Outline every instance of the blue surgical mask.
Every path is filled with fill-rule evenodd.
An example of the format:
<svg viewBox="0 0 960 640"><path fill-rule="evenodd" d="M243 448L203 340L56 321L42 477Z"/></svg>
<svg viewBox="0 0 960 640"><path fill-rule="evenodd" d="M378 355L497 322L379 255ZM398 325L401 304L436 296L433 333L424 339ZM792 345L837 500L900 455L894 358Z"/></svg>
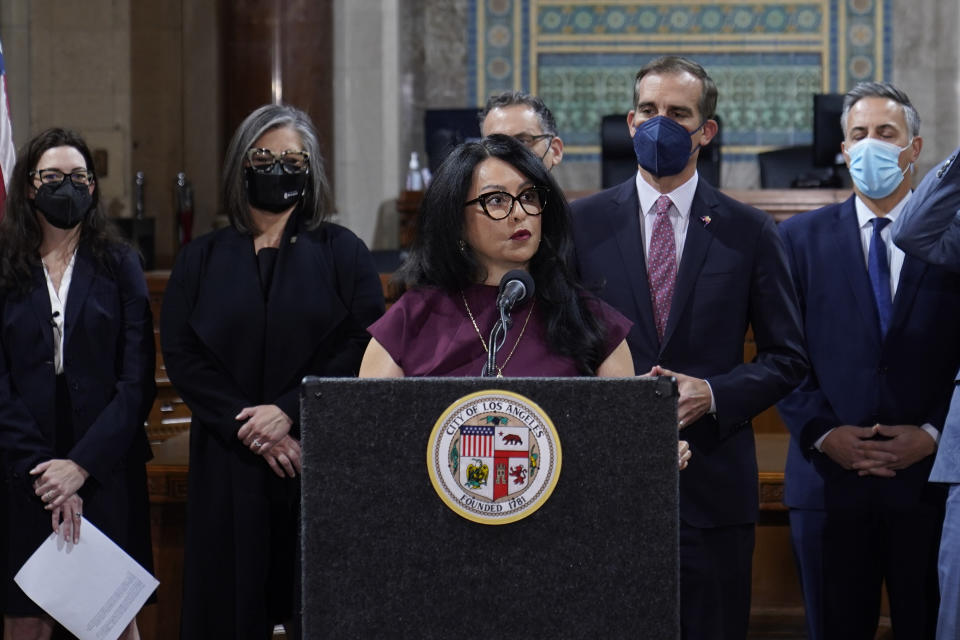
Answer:
<svg viewBox="0 0 960 640"><path fill-rule="evenodd" d="M639 124L633 137L633 144L639 166L656 177L663 177L676 175L683 171L695 149L691 151L691 137L704 125L702 124L692 132L688 132L682 125L664 116L657 116Z"/></svg>
<svg viewBox="0 0 960 640"><path fill-rule="evenodd" d="M903 147L873 138L864 138L846 149L849 159L849 170L851 178L859 191L864 195L872 199L878 199L889 195L900 185L909 166L904 171L899 166L899 155L911 146L912 141Z"/></svg>

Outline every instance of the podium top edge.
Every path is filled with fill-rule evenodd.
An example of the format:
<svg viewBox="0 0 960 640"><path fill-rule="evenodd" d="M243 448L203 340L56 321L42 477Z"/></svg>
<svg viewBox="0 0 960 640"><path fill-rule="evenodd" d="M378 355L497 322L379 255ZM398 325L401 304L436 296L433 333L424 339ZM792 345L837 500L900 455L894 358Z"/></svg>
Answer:
<svg viewBox="0 0 960 640"><path fill-rule="evenodd" d="M637 376L612 378L584 377L507 377L503 378L485 377L422 377L376 378L334 377L305 376L301 383L304 388L335 383L339 384L360 385L374 383L385 383L397 385L407 385L437 383L449 384L455 382L467 383L473 386L485 385L497 388L508 388L514 385L526 386L532 383L555 384L575 384L583 386L619 385L628 386L653 385L658 395L678 395L676 377L659 377Z"/></svg>

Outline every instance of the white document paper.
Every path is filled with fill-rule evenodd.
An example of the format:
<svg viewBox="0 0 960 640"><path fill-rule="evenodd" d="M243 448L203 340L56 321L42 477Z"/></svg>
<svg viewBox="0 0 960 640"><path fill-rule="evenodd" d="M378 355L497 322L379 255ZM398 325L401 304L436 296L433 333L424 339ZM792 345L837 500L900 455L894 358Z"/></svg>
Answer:
<svg viewBox="0 0 960 640"><path fill-rule="evenodd" d="M15 581L26 594L53 618L81 640L116 640L160 583L121 548L86 519L82 518L79 542L75 545L52 532L31 556L15 576Z"/></svg>

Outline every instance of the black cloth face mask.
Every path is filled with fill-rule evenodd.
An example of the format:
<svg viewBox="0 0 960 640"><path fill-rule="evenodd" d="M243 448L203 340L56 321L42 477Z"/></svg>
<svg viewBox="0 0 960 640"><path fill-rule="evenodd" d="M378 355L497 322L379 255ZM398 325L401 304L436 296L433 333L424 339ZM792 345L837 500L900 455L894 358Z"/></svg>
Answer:
<svg viewBox="0 0 960 640"><path fill-rule="evenodd" d="M92 197L87 186L74 185L68 177L57 185L43 184L38 188L33 204L35 210L39 211L52 226L62 229L71 229L77 226L84 218L92 205Z"/></svg>
<svg viewBox="0 0 960 640"><path fill-rule="evenodd" d="M272 213L282 213L297 203L301 196L307 181L308 172L291 174L284 172L279 163L275 163L268 173L257 172L251 167L245 167L245 184L249 203L255 208Z"/></svg>

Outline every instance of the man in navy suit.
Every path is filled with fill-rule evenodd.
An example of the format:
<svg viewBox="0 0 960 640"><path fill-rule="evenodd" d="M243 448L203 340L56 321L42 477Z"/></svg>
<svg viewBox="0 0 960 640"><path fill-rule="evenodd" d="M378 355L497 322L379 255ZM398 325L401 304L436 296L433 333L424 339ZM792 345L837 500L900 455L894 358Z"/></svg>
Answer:
<svg viewBox="0 0 960 640"><path fill-rule="evenodd" d="M956 216L960 208L960 165L957 161L959 148L944 163L926 176L910 200L893 229L895 241L907 254L954 271L960 271L960 225ZM945 516L941 536L938 566L940 594L940 606L937 624L937 640L957 639L960 635L960 387L954 383L953 397L929 480L949 485ZM951 382L960 376L955 374L950 377Z"/></svg>
<svg viewBox="0 0 960 640"><path fill-rule="evenodd" d="M750 419L780 399L801 381L806 369L797 305L781 243L770 216L725 196L697 176L696 163L700 148L711 141L719 128L713 118L718 94L714 83L699 64L681 57L664 57L647 64L636 74L633 106L626 118L637 154L638 172L633 180L573 203L574 233L580 272L586 285L597 289L601 297L635 322L627 339L638 373L675 376L679 386L678 423L693 452L693 461L680 478L680 579L681 625L684 638L744 638L748 630L754 526L758 509L757 464ZM748 325L752 327L759 355L752 363L743 363L743 345Z"/></svg>
<svg viewBox="0 0 960 640"><path fill-rule="evenodd" d="M777 406L792 435L785 475L785 501L790 510L791 537L803 587L810 638L873 638L878 624L882 584L886 582L894 633L898 637L933 638L937 606L936 555L943 509L943 491L927 481L960 360L960 276L903 254L891 241L889 222L896 220L911 198L912 166L921 152L920 119L906 94L888 83L861 83L846 95L841 123L845 136L842 150L856 193L846 201L793 217L780 225L799 299L811 369L803 384Z"/></svg>

